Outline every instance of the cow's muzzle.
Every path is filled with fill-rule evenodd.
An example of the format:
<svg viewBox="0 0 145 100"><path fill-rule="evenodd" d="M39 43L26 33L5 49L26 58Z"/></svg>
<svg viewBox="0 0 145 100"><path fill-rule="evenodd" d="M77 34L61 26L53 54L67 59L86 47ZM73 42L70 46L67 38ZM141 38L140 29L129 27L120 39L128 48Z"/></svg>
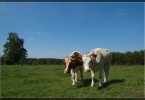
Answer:
<svg viewBox="0 0 145 100"><path fill-rule="evenodd" d="M66 73L70 73L70 71L64 70L65 75Z"/></svg>
<svg viewBox="0 0 145 100"><path fill-rule="evenodd" d="M84 72L89 72L91 70L89 69L85 69Z"/></svg>

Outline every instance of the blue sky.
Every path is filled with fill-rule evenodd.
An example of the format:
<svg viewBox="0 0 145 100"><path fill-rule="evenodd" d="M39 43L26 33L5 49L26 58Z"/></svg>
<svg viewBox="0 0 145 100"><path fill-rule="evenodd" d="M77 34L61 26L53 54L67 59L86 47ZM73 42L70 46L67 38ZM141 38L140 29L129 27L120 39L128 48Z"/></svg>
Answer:
<svg viewBox="0 0 145 100"><path fill-rule="evenodd" d="M24 2L26 3L16 3L1 3L0 6L2 9L0 10L1 16L1 54L3 49L3 45L6 41L9 32L16 32L21 39L22 37L25 41L24 46L28 52L28 57L35 58L63 58L70 54L73 51L80 51L81 53L85 53L89 51L94 48L105 48L109 49L114 52L122 52L138 50L144 50L144 3L85 3L74 2L70 3L53 3L55 2L49 3L50 2L44 3L36 3L34 2L30 3Z"/></svg>

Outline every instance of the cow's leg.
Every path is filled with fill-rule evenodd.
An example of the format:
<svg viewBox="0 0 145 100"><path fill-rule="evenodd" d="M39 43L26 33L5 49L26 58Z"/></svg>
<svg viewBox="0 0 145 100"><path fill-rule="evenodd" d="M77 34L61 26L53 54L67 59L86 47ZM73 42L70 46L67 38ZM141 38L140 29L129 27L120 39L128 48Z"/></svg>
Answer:
<svg viewBox="0 0 145 100"><path fill-rule="evenodd" d="M95 86L94 85L94 80L95 76L94 78L95 74L94 71L91 70L91 76L92 78L91 87Z"/></svg>
<svg viewBox="0 0 145 100"><path fill-rule="evenodd" d="M108 85L108 79L110 66L108 65L104 67L104 83L107 83Z"/></svg>
<svg viewBox="0 0 145 100"><path fill-rule="evenodd" d="M80 69L80 75L82 82L83 80L83 69Z"/></svg>
<svg viewBox="0 0 145 100"><path fill-rule="evenodd" d="M71 73L72 85L75 85L75 74L73 69L71 69Z"/></svg>
<svg viewBox="0 0 145 100"><path fill-rule="evenodd" d="M100 79L99 85L101 88L102 84L102 74L103 70L102 65L99 73L99 81Z"/></svg>
<svg viewBox="0 0 145 100"><path fill-rule="evenodd" d="M75 72L75 82L77 82L77 72Z"/></svg>

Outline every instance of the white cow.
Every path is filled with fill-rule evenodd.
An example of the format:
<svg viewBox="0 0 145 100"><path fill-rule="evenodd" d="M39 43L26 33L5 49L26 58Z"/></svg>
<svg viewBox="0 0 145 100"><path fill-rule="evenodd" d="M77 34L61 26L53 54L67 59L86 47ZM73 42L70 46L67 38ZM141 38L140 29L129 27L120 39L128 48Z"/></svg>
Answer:
<svg viewBox="0 0 145 100"><path fill-rule="evenodd" d="M87 54L84 54L82 58L84 63L84 71L86 72L91 71L92 81L91 85L93 88L94 84L94 80L95 72L99 70L99 78L100 80L99 85L101 88L102 84L102 73L104 69L104 82L107 83L108 83L108 79L110 66L112 57L112 54L111 53L108 49L96 48L92 50Z"/></svg>
<svg viewBox="0 0 145 100"><path fill-rule="evenodd" d="M64 73L68 73L71 72L71 75L72 85L76 85L75 84L77 81L77 74L78 70L80 70L80 74L82 81L83 79L83 64L82 55L77 51L73 52L72 52L69 56L64 59L65 69L64 68Z"/></svg>

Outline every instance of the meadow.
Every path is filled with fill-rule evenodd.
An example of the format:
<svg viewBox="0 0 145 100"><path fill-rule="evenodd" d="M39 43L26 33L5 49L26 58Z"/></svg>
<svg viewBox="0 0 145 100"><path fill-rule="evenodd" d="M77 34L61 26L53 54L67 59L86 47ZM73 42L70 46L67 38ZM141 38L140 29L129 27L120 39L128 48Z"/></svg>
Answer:
<svg viewBox="0 0 145 100"><path fill-rule="evenodd" d="M99 80L98 79L98 71L96 74L94 87L90 87L91 81L91 77L90 73L84 73L84 81L85 82L81 83L79 73L78 76L78 83L74 86L71 85L70 74L64 74L64 66L62 65L35 65L37 66L29 65L2 65L1 68L1 97L35 97L58 98L69 98L67 97L84 98L92 97L99 98L106 98L128 97L144 97L144 66L111 66L109 78L109 85L100 89L98 89Z"/></svg>

